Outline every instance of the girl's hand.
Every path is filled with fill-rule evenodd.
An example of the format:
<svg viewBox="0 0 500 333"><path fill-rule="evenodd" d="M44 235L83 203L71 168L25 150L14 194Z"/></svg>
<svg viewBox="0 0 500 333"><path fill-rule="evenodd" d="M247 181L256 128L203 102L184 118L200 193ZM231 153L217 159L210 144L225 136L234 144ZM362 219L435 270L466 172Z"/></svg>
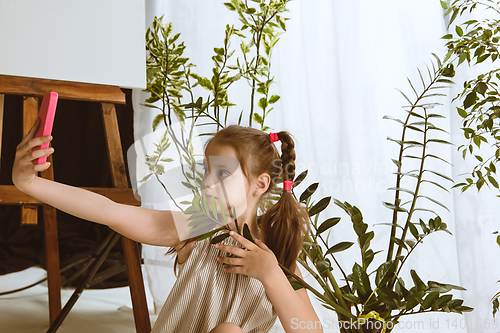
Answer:
<svg viewBox="0 0 500 333"><path fill-rule="evenodd" d="M16 152L15 159L12 171L12 179L15 186L21 190L35 181L38 172L44 171L50 166L49 162L37 165L33 165L32 161L41 157L47 156L53 153L54 149L50 147L45 149L39 149L32 152L31 151L34 147L39 146L52 140L52 136L48 136L33 138L40 124L40 120L38 117L33 126L17 147Z"/></svg>
<svg viewBox="0 0 500 333"><path fill-rule="evenodd" d="M219 244L215 244L215 247L221 250L238 256L240 258L224 257L218 257L217 260L222 263L233 265L237 267L224 267L224 271L234 273L243 274L259 280L264 284L264 281L276 274L282 273L275 255L264 243L259 240L255 239L255 244L235 232L231 232L230 235L248 250L228 245Z"/></svg>

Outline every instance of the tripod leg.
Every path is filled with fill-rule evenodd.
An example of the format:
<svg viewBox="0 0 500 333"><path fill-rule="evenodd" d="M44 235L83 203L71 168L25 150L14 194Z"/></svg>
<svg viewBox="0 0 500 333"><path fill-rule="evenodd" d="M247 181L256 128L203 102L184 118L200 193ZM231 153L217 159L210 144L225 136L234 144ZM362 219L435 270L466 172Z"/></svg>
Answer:
<svg viewBox="0 0 500 333"><path fill-rule="evenodd" d="M84 289L88 287L92 279L103 262L109 253L120 237L120 235L116 233L112 232L105 241L105 247L92 268L87 274L84 280L80 286L76 289L68 301L58 315L47 331L47 333L52 333L56 332L78 299L81 295Z"/></svg>

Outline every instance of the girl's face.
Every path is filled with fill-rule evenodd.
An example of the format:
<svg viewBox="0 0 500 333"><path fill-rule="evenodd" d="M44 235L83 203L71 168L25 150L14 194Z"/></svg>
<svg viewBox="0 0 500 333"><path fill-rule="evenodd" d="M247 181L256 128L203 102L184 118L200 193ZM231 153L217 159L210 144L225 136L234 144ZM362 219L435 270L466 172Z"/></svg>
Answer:
<svg viewBox="0 0 500 333"><path fill-rule="evenodd" d="M241 168L236 152L231 146L226 145L215 142L210 142L205 151L205 156L204 165L205 173L201 185L201 193L206 196L209 203L212 196L217 200L218 213L221 213L220 202L222 202L226 216L233 216L232 207L236 209L236 218L245 212L248 203L247 196L249 188L249 183ZM228 206L231 207L231 211L228 210Z"/></svg>

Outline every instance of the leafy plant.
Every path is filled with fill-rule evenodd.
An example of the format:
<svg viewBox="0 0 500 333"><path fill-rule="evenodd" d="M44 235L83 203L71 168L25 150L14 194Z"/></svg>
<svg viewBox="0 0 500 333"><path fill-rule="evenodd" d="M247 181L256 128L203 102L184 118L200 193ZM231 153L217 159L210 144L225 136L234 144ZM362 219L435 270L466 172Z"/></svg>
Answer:
<svg viewBox="0 0 500 333"><path fill-rule="evenodd" d="M323 290L317 291L289 271L301 283L293 285L297 288L305 287L316 295L324 307L337 312L340 322L355 332L371 332L369 322L377 322L389 333L403 316L434 311L463 313L473 309L463 305L463 300L453 298L450 290L466 290L458 286L432 281L424 282L414 270L410 270L412 286L408 287L400 275L406 261L420 243L430 234L443 231L452 234L432 206L448 210L445 205L424 192L423 184L448 192L447 186L453 179L427 166L429 160L450 164L444 159L432 152L435 146L452 144L435 135L440 132L445 132L437 123L444 115L430 112L440 103L428 102L427 98L447 96L438 92L452 82L449 78L454 75L453 68L441 62L438 56L433 54L435 61L424 76L420 70L421 87L417 88L409 79L410 88L415 95L412 99L401 92L409 104L405 108L405 117L401 119L388 116L383 118L398 122L402 127L401 137L396 139L388 137L389 141L396 143L399 147L399 157L393 161L397 168L395 186L387 189L394 192L394 202L383 202L384 206L393 211L392 222L387 224L392 228L385 262L375 269L369 269L374 257L382 251L373 251L370 244L375 234L363 220L362 214L356 206L334 199L334 203L347 213L352 223L361 255L361 261L348 270L340 266L335 254L351 247L355 243L344 241L331 246L328 241L330 232L340 221L340 217L328 218L319 224L319 215L330 203L331 197L322 198L317 202L312 202L311 197L318 188L318 183L311 184L298 198L308 209L313 228L298 260L316 280ZM337 268L345 284L341 286L331 272ZM421 212L434 215L425 221L421 218L417 219L416 214ZM307 171L297 176L296 183L300 183L307 176Z"/></svg>
<svg viewBox="0 0 500 333"><path fill-rule="evenodd" d="M140 181L144 182L154 175L179 210L190 214L190 224L193 228L192 232L201 232L220 226L209 234L205 234L202 239L221 229L229 229L227 225L229 217L218 214L211 207L220 206L223 214L223 202L207 205L207 200L199 191L203 174L198 168L203 164L198 161L193 148L194 128L205 129L200 135L212 135L211 129L219 130L227 125L228 116L235 104L229 100L228 88L241 78L245 78L250 87L250 106L247 125L252 126L252 120L264 131L270 129L265 124L265 118L273 109L272 105L278 101L281 96L270 93L274 78L271 73L272 50L279 40L279 36L286 28L284 13L289 0L272 1L252 0L255 9L246 1L232 0L224 5L238 14L242 26L238 30L233 26L226 25L222 47L214 47L212 74L210 78L194 72L194 66L184 54L186 47L183 42L178 42L181 33L174 34L172 23L162 24L163 16L159 18L155 17L150 28L146 31L146 48L149 53L146 64L147 72L147 87L144 91L151 94L143 106L159 110L159 114L154 118L152 126L154 132L162 122L167 129L160 139L153 154L147 155L146 163L150 172ZM165 171L164 163L176 162L173 156L162 158L172 143L176 150L183 177L182 184L193 193L192 201L177 202L160 178ZM231 49L231 39L239 38L242 57L234 59L235 50ZM197 96L195 86L200 86L209 92L207 97ZM174 118L180 125L180 134L172 125ZM243 226L244 236L252 240L247 227ZM238 125L242 122L243 110L239 115ZM259 105L260 113L254 109L254 104Z"/></svg>
<svg viewBox="0 0 500 333"><path fill-rule="evenodd" d="M463 131L468 143L459 147L464 159L469 155L476 159L477 163L466 181L455 185L464 191L473 186L480 190L485 184L494 188L499 189L498 179L496 173L496 165L500 160L500 93L499 89L500 77L500 69L496 68L480 74L475 78L463 82L463 91L452 100L459 100L463 104L456 109L463 120ZM459 24L455 24L455 28L441 38L447 40L448 53L445 59L449 66L459 66L467 61L468 65L476 65L490 59L492 63L498 62L499 54L500 29L499 8L500 2L491 0L482 1L470 0L455 0L449 7L441 0L443 8L448 10L444 16L450 16L448 30L453 22L467 12L471 13L478 7L485 9L485 13L491 13L490 18L479 20L472 19ZM481 143L491 145L495 149L493 155L480 153Z"/></svg>
<svg viewBox="0 0 500 333"><path fill-rule="evenodd" d="M453 187L460 187L463 192L474 186L479 191L486 185L495 189L500 189L496 170L496 166L500 159L500 69L495 68L488 71L480 73L477 77L463 82L463 90L453 100L458 100L463 104L456 109L463 120L463 131L468 143L459 147L465 160L468 156L472 156L478 161L464 182L458 183ZM449 62L448 66L459 66L467 60L467 64L475 66L489 59L493 63L498 62L500 41L500 2L491 0L482 1L472 0L455 0L449 6L441 0L442 7L447 10L445 16L451 17L448 26L449 33L442 37L447 40L448 52L445 59ZM487 18L480 20L473 19L457 24L450 32L450 27L456 19L468 12L472 13L477 8L485 9L482 16ZM500 294L496 294L493 298L493 316L498 310L498 299ZM481 145L489 144L493 148L494 154L480 150Z"/></svg>
<svg viewBox="0 0 500 333"><path fill-rule="evenodd" d="M376 235L363 220L362 214L356 206L335 199L332 201L350 217L361 255L361 261L348 269L342 268L336 258L337 253L351 248L355 242L343 241L331 246L328 241L331 230L341 221L340 217L327 218L320 223L319 216L330 204L332 197L323 198L316 202L312 198L318 187L318 183L311 184L297 199L307 207L312 227L298 260L320 285L322 289L316 290L285 267L280 266L298 281L290 284L296 289L305 287L317 297L325 308L336 312L340 322L349 325L345 332L391 331L402 316L433 311L462 313L473 310L451 294L451 290L465 290L461 287L433 281L423 282L415 270L410 270L411 286L407 287L400 275L407 259L424 238L435 232L449 232L446 224L433 209L438 206L447 209L442 203L425 193L423 184L446 191L451 178L428 167L428 160L450 163L432 152L433 147L452 144L435 135L443 131L436 122L445 117L430 111L440 103L428 102L428 98L444 96L440 91L452 82L449 78L454 76L454 65L449 61L443 63L435 54L435 61L424 76L419 70L422 87L418 88L409 81L415 97L411 98L402 93L409 104L405 109L405 118L384 117L402 124L401 138L387 138L399 146L399 157L393 161L397 168L395 186L388 190L394 191L394 201L382 203L392 211L391 231L386 260L376 269L370 268L375 256L381 252L371 249L371 241ZM242 26L237 29L233 26L226 26L223 45L214 49L212 76L208 78L192 71L194 66L183 54L185 49L184 43L178 43L179 34L172 35L172 24L162 24L162 18L154 18L152 29L146 32L146 45L149 55L147 62L147 92L152 93L144 105L161 111L153 122L153 130L164 122L166 132L147 161L151 173L145 177L158 176L165 170L159 165L174 161L161 157L172 142L175 146L185 179L184 186L193 191L193 201L179 203L190 206L184 212L190 214L190 222L200 232L206 227L210 232L203 234L205 238L226 227L229 220L221 204L200 195L198 189L203 175L199 173L192 143L194 126L219 129L226 126L229 113L236 106L230 101L228 92L231 85L243 77L250 86L250 107L248 117L248 126L255 124L263 130L270 129L263 123L279 96L270 93L273 77L270 72L272 51L282 32L286 30L284 14L288 0L277 1L251 0L255 8L248 5L248 1L232 0L224 5L238 14ZM240 49L244 58L234 59L230 41L236 36L240 38ZM280 197L278 189L259 210L263 211ZM176 134L172 127L173 116L181 123L182 134ZM208 91L208 97L197 96L194 88L198 85ZM306 178L307 170L295 178L294 189ZM383 323L385 329L369 330L369 323ZM249 240L253 239L246 223L241 233ZM211 242L219 242L228 236L224 234L214 238ZM338 280L332 273L337 269L344 279ZM421 213L430 214L430 218L416 218ZM238 123L245 119L241 110ZM200 135L213 134L208 129ZM255 103L261 111L256 111ZM221 213L216 213L219 205ZM240 233L236 218L235 223Z"/></svg>

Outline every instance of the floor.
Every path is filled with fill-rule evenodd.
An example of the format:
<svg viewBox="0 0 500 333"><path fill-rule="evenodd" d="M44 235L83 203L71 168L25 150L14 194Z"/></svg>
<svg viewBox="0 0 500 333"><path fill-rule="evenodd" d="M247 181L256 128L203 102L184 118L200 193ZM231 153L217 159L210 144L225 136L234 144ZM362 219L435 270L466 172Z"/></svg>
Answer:
<svg viewBox="0 0 500 333"><path fill-rule="evenodd" d="M57 331L59 333L116 333L135 333L133 314L131 308L129 287L101 290L85 290L80 297L71 311ZM39 333L46 332L49 326L47 283L41 283L29 289L12 294L0 296L0 333ZM46 277L46 271L37 267L32 267L22 271L0 276L0 293L24 287ZM70 297L75 289L62 289L61 296L63 305ZM269 333L284 332L278 323ZM150 314L152 325L156 319L156 315ZM152 304L152 296L148 294L148 305Z"/></svg>
<svg viewBox="0 0 500 333"><path fill-rule="evenodd" d="M130 302L130 295L128 287L101 290L85 290L57 332L62 333L81 333L85 332L102 333L112 333L116 332L125 333L134 333L135 329L132 311L128 306ZM0 333L36 333L45 332L49 327L48 306L47 285L43 283L29 289L13 294L0 296ZM32 267L23 271L0 276L0 292L16 289L28 285L47 276L45 270L36 267ZM63 305L73 293L73 289L63 289L61 294ZM152 323L157 316L151 315Z"/></svg>

